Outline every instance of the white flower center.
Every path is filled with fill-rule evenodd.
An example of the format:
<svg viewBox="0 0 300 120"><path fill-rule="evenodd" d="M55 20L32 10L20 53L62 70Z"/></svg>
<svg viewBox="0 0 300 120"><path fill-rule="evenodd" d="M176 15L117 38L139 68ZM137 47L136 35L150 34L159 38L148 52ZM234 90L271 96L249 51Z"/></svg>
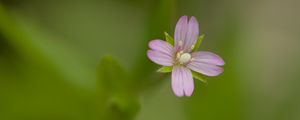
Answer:
<svg viewBox="0 0 300 120"><path fill-rule="evenodd" d="M185 53L179 52L177 57L179 62L182 64L190 61L191 59L191 54L187 53Z"/></svg>

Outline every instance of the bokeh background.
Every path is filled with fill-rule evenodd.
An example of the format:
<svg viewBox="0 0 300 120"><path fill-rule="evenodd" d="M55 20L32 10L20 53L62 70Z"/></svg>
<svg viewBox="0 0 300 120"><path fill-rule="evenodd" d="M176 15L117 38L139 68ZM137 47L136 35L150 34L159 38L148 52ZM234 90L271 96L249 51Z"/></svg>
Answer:
<svg viewBox="0 0 300 120"><path fill-rule="evenodd" d="M295 0L0 0L0 120L7 120L132 120L221 120L300 120L300 114L300 13L300 0ZM165 31L172 35L177 19L183 15L196 16L200 24L200 33L206 35L200 49L214 52L223 57L226 63L224 73L217 77L207 78L208 84L203 84L199 81L195 81L195 88L194 95L189 98L178 98L171 92L169 75L154 72L159 66L148 60L146 56L147 44L150 40L158 38L164 39L163 32Z"/></svg>

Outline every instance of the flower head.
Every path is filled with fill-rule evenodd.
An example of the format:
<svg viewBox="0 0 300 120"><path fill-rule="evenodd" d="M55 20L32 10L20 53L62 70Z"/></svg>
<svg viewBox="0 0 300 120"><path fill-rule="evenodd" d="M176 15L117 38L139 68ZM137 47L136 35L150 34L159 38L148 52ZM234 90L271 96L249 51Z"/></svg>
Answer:
<svg viewBox="0 0 300 120"><path fill-rule="evenodd" d="M199 45L198 42L202 41L198 39L199 33L198 23L195 17L192 16L188 21L188 16L182 16L177 23L175 30L174 37L174 45L170 42L163 41L158 39L150 41L149 45L150 49L147 52L149 59L155 63L163 66L167 66L172 68L172 73L171 77L172 81L171 83L174 94L179 97L184 96L191 96L194 89L193 72L200 73L207 76L216 76L223 72L223 68L218 67L224 65L223 59L217 55L211 52L203 51L195 51Z"/></svg>

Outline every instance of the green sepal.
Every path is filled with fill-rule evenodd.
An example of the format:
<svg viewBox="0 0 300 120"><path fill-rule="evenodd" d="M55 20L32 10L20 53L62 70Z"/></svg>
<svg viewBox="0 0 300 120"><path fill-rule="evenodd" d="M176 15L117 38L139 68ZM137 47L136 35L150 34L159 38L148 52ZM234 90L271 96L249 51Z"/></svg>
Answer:
<svg viewBox="0 0 300 120"><path fill-rule="evenodd" d="M166 73L171 72L173 67L171 66L164 66L160 68L156 71L162 73Z"/></svg>
<svg viewBox="0 0 300 120"><path fill-rule="evenodd" d="M174 45L174 39L166 32L164 32L166 41L167 41L169 44Z"/></svg>
<svg viewBox="0 0 300 120"><path fill-rule="evenodd" d="M197 72L193 71L192 70L192 74L195 79L199 80L204 83L207 84L207 80L205 80L203 75Z"/></svg>
<svg viewBox="0 0 300 120"><path fill-rule="evenodd" d="M199 47L202 42L203 39L205 35L203 34L201 35L200 35L195 44L193 48L193 51L196 51Z"/></svg>

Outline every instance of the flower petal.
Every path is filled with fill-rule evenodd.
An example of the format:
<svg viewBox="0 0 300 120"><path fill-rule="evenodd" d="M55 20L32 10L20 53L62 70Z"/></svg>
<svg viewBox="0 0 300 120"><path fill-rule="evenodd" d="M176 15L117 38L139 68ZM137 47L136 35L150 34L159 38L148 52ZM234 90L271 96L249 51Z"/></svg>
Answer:
<svg viewBox="0 0 300 120"><path fill-rule="evenodd" d="M194 83L191 71L185 67L179 66L174 66L172 72L172 89L175 95L179 97L186 95L187 96L191 96L193 92L194 88Z"/></svg>
<svg viewBox="0 0 300 120"><path fill-rule="evenodd" d="M225 64L224 60L222 58L215 54L211 52L203 51L200 51L192 53L192 57L194 62L206 63L214 65L218 65L221 66Z"/></svg>
<svg viewBox="0 0 300 120"><path fill-rule="evenodd" d="M185 39L184 49L188 51L191 51L191 46L194 45L199 36L199 25L197 19L193 16L189 19L187 31Z"/></svg>
<svg viewBox="0 0 300 120"><path fill-rule="evenodd" d="M171 83L172 87L172 89L175 95L179 97L184 96L183 87L183 79L180 67L174 66L172 72L172 76L171 80L172 79Z"/></svg>
<svg viewBox="0 0 300 120"><path fill-rule="evenodd" d="M158 40L153 40L149 42L149 47L153 50L161 52L172 56L173 52L173 48L172 45L171 45L165 41L161 40L160 40L156 39Z"/></svg>
<svg viewBox="0 0 300 120"><path fill-rule="evenodd" d="M191 61L188 65L187 63L187 67L195 71L203 74L209 76L216 76L223 72L224 71L223 68L220 67L215 65L204 63L197 62Z"/></svg>
<svg viewBox="0 0 300 120"><path fill-rule="evenodd" d="M188 25L188 17L186 16L182 16L178 21L175 28L174 39L175 43L175 47L179 47L178 46L179 41L180 41L184 42L187 31Z"/></svg>
<svg viewBox="0 0 300 120"><path fill-rule="evenodd" d="M192 74L190 69L184 67L183 72L184 70L184 75L183 73L185 80L183 82L184 92L186 96L191 96L194 90L194 82Z"/></svg>
<svg viewBox="0 0 300 120"><path fill-rule="evenodd" d="M161 52L159 51L152 50L148 50L147 53L147 55L149 59L157 64L165 66L171 66L173 65L173 61L172 56L169 55Z"/></svg>

